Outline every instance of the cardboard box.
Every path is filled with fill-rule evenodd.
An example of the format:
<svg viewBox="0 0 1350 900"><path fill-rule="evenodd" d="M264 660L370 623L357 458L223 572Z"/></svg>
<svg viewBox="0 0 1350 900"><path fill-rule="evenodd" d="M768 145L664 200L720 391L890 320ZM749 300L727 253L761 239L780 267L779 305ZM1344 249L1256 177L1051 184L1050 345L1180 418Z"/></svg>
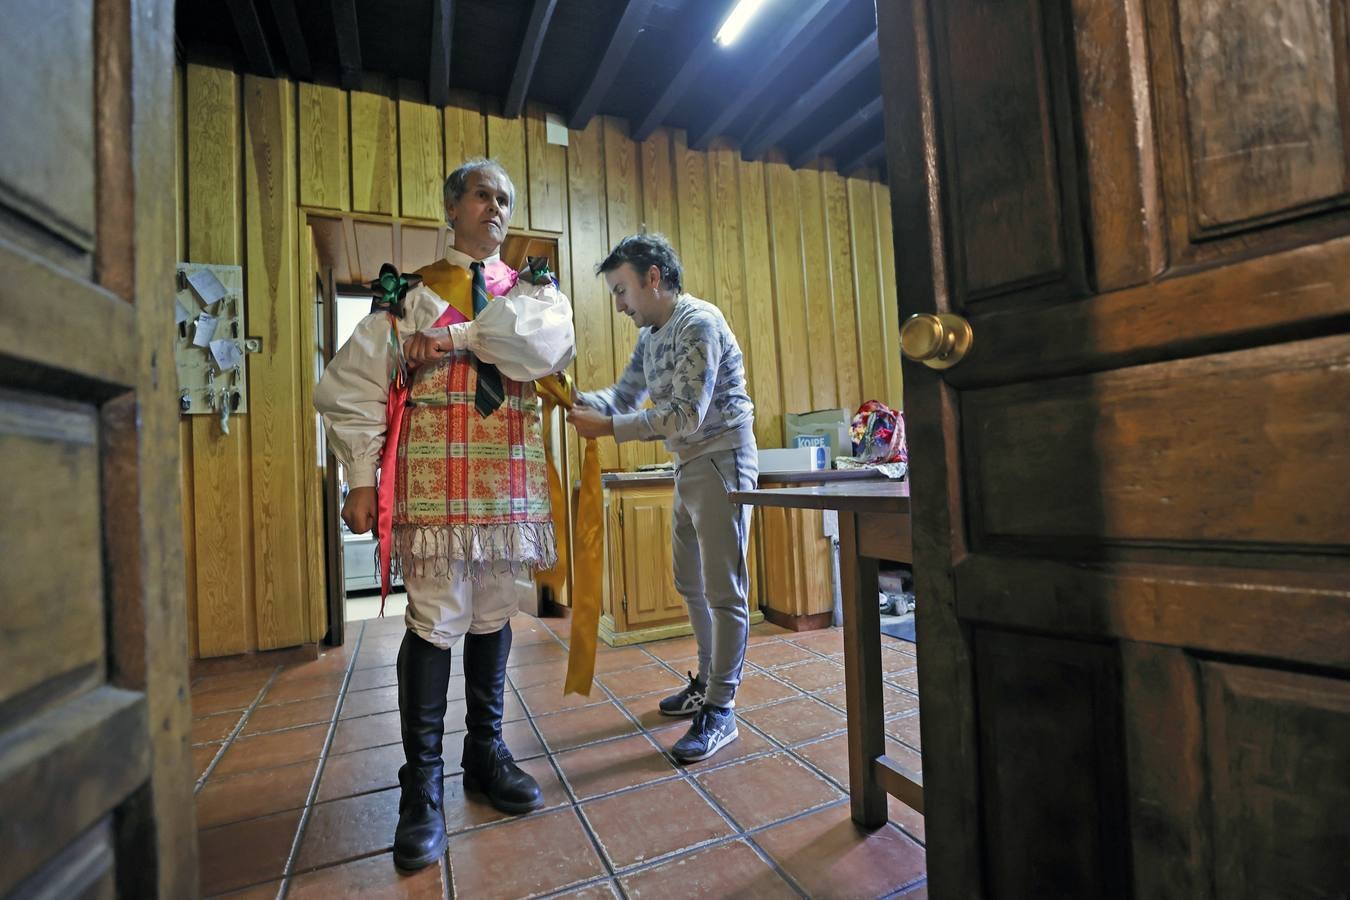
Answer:
<svg viewBox="0 0 1350 900"><path fill-rule="evenodd" d="M831 461L838 456L852 456L852 446L849 431L851 416L847 410L841 408L819 410L803 413L789 413L784 415L787 447L815 446L820 444L822 438L828 442L828 456Z"/></svg>
<svg viewBox="0 0 1350 900"><path fill-rule="evenodd" d="M761 449L758 452L760 474L769 473L800 472L826 470L830 468L831 460L828 447L823 446L776 449Z"/></svg>

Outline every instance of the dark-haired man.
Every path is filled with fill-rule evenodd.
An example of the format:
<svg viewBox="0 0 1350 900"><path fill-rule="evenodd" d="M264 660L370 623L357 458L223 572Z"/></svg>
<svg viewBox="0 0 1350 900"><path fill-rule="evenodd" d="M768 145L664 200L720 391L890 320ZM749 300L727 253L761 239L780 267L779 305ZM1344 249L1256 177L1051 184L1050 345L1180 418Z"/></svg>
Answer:
<svg viewBox="0 0 1350 900"><path fill-rule="evenodd" d="M637 345L626 371L614 386L581 395L569 418L583 438L611 435L618 441L663 440L676 465L673 529L675 587L685 599L699 650L699 670L680 693L660 701L660 712L671 716L694 715L692 726L671 751L678 761L689 763L708 758L738 736L733 705L743 665L749 625L747 550L750 510L730 502L728 492L755 488L759 471L753 427L753 405L747 391L742 351L718 307L683 292L681 264L669 242L660 234L638 234L622 239L596 270L604 276L618 313L629 316L640 329ZM654 406L640 408L649 395Z"/></svg>

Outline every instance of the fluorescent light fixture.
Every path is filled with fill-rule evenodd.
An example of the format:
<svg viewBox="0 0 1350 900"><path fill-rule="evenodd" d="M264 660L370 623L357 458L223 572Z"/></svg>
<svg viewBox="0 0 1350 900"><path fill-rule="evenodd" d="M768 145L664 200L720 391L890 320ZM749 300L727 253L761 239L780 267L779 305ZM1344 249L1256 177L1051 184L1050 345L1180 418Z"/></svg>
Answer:
<svg viewBox="0 0 1350 900"><path fill-rule="evenodd" d="M716 43L724 47L729 46L736 40L763 4L765 0L739 0L717 32L714 39Z"/></svg>

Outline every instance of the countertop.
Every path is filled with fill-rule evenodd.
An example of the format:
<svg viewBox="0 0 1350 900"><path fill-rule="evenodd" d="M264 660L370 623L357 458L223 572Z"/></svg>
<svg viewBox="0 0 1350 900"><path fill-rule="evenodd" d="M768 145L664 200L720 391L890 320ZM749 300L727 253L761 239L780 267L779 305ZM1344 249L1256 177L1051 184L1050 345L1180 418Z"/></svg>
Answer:
<svg viewBox="0 0 1350 900"><path fill-rule="evenodd" d="M800 484L824 484L840 482L881 481L888 480L875 469L812 470L811 471L762 473L759 478L760 487ZM602 476L602 486L617 489L633 486L643 486L672 482L675 476L672 469L638 472L610 472Z"/></svg>

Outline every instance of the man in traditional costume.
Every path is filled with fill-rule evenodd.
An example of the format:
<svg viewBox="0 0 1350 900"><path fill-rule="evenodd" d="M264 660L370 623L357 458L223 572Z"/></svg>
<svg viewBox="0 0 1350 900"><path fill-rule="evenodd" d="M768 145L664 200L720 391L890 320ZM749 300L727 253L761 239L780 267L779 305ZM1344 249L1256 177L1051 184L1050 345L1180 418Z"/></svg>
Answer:
<svg viewBox="0 0 1350 900"><path fill-rule="evenodd" d="M610 387L578 395L569 417L579 435L589 439L612 435L617 442L663 440L675 463L675 489L672 528L674 583L686 602L698 649L698 672L682 690L658 703L662 715L694 717L688 732L672 747L672 755L683 764L706 759L738 737L734 700L743 667L749 626L747 550L751 509L731 502L728 493L757 487L758 463L753 404L747 391L743 356L736 338L718 307L684 292L679 258L663 235L644 233L623 238L596 270L604 276L618 312L629 316L640 330L635 352L619 381Z"/></svg>
<svg viewBox="0 0 1350 900"><path fill-rule="evenodd" d="M408 277L384 267L373 313L362 320L329 365L315 393L315 403L350 486L342 517L355 534L377 528L386 595L391 561L401 573L408 597L405 635L396 661L405 763L398 774L402 791L394 847L394 863L406 871L431 864L443 854L447 841L442 810L442 742L453 644L463 635L466 711L462 765L464 790L484 793L495 808L516 815L543 805L539 785L516 765L501 736L505 674L511 643L510 619L519 609L515 573L553 567L558 548L551 519L536 379L561 371L575 356L571 307L544 264L535 262L519 274L498 258L516 198L511 178L495 161L474 158L457 168L445 182L444 200L454 242L443 259Z"/></svg>

